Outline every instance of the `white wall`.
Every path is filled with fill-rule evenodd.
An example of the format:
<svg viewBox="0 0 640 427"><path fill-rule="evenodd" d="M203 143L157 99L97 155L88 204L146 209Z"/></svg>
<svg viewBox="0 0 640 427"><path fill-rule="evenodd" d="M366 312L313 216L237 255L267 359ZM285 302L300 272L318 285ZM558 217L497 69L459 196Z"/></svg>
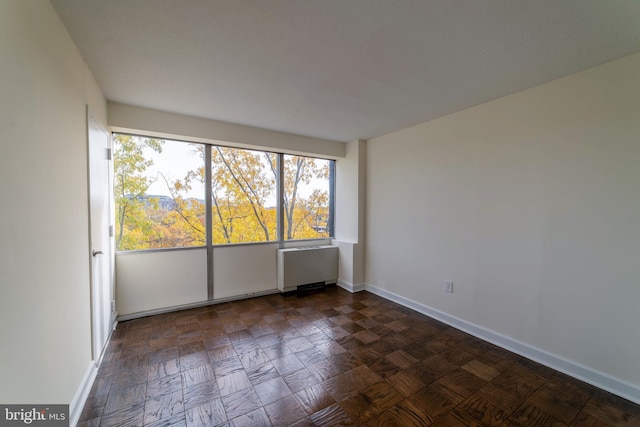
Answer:
<svg viewBox="0 0 640 427"><path fill-rule="evenodd" d="M640 320L640 53L526 91L369 141L367 145L368 161L366 282L376 288L387 291L544 351L592 373L628 385L627 395L640 402ZM444 293L444 281L453 280L455 293Z"/></svg>
<svg viewBox="0 0 640 427"><path fill-rule="evenodd" d="M335 228L335 238L347 242L358 242L364 239L364 221L365 199L364 195L366 176L366 144L364 140L357 140L346 143L345 148L345 156L336 161L336 215L340 217L340 221L336 221Z"/></svg>
<svg viewBox="0 0 640 427"><path fill-rule="evenodd" d="M195 142L214 143L245 148L261 149L271 149L275 151L293 154L314 155L327 158L334 158L345 157L345 143L274 131L247 126L188 116L113 102L108 102L109 124L113 132L139 132L146 135L164 138L172 138Z"/></svg>
<svg viewBox="0 0 640 427"><path fill-rule="evenodd" d="M335 238L332 243L339 247L339 279L338 284L350 290L356 290L364 284L365 215L366 160L366 143L362 140L357 140L346 143L345 157L336 160L336 205Z"/></svg>
<svg viewBox="0 0 640 427"><path fill-rule="evenodd" d="M208 296L206 262L206 248L199 249L183 249L164 251L141 251L121 252L116 255L116 299L118 314L121 319L129 319L156 312L173 309L180 306L209 303ZM213 258L213 301L273 292L277 292L277 251L280 245L276 242L260 244L222 245L214 247ZM285 242L284 247L298 247L308 245L330 244L330 239L308 241L293 241Z"/></svg>
<svg viewBox="0 0 640 427"><path fill-rule="evenodd" d="M106 124L106 102L86 65L49 2L42 0L2 0L0 4L0 152L0 237L0 343L0 403L73 403L89 369L91 360L90 321L86 119L85 106L89 104L97 118Z"/></svg>
<svg viewBox="0 0 640 427"><path fill-rule="evenodd" d="M269 243L271 244L223 246L214 248L214 299L218 299L239 296L267 291L277 291L277 266L276 262L278 243Z"/></svg>
<svg viewBox="0 0 640 427"><path fill-rule="evenodd" d="M196 249L169 251L149 251L120 253L116 255L116 305L119 316L128 315L163 308L207 301L206 249Z"/></svg>

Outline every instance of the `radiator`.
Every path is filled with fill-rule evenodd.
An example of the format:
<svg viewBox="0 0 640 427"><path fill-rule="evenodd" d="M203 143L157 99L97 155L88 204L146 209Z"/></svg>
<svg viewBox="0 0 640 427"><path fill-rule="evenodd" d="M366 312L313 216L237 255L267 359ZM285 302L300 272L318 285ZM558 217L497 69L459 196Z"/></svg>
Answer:
<svg viewBox="0 0 640 427"><path fill-rule="evenodd" d="M277 257L278 268L277 269L278 289L282 292L294 291L300 286L323 283L322 284L336 283L338 278L338 246L315 246L310 247L279 249Z"/></svg>

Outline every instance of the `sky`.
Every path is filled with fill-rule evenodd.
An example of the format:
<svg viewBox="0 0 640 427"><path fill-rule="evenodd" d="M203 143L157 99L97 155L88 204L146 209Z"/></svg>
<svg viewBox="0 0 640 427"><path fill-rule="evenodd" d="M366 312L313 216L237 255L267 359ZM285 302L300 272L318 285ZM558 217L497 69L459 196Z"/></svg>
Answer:
<svg viewBox="0 0 640 427"><path fill-rule="evenodd" d="M162 176L164 176L171 185L176 179L183 180L190 170L196 170L203 165L203 160L196 148L202 144L193 144L169 140L164 140L161 154L149 149L145 149L145 156L153 160L153 164L147 168L146 175L149 177L156 177L158 178L154 183L150 185L147 191L147 195L160 195L171 196L166 183ZM196 181L192 181L190 190L182 197L205 200L205 189L204 184ZM325 186L328 187L326 180L318 179L313 179L310 184L299 188L299 192L302 197L306 197L311 194L314 188ZM267 199L265 205L270 206L276 206L275 190L272 198ZM317 160L323 163L324 160Z"/></svg>
<svg viewBox="0 0 640 427"><path fill-rule="evenodd" d="M203 161L196 150L197 144L187 144L180 142L165 140L163 145L161 154L157 153L150 149L145 149L145 157L153 159L153 164L147 170L147 176L159 178L147 189L147 194L152 195L162 195L171 196L165 181L160 174L161 172L169 183L173 183L176 179L183 180L190 170L196 170L203 165ZM193 180L191 184L192 188L185 196L203 200L205 197L205 191L204 184Z"/></svg>

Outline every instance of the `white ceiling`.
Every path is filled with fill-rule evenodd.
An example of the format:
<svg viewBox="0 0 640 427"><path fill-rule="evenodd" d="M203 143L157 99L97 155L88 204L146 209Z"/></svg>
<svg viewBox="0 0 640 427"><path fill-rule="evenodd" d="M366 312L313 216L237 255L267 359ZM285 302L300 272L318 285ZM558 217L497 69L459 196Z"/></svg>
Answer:
<svg viewBox="0 0 640 427"><path fill-rule="evenodd" d="M640 2L636 0L51 0L109 100L178 113L340 141L379 136L546 82L640 50Z"/></svg>

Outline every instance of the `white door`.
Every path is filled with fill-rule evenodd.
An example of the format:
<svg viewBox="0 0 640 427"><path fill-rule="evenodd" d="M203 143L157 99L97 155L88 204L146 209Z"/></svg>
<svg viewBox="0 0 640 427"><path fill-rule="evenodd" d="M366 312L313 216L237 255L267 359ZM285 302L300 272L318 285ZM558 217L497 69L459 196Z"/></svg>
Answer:
<svg viewBox="0 0 640 427"><path fill-rule="evenodd" d="M112 244L109 231L111 214L110 209L111 192L109 175L110 171L110 161L109 157L110 141L109 134L103 125L96 120L87 108L89 166L90 226L91 290L92 340L92 358L97 363L100 359L109 335L113 321L112 304L113 297L112 250Z"/></svg>

